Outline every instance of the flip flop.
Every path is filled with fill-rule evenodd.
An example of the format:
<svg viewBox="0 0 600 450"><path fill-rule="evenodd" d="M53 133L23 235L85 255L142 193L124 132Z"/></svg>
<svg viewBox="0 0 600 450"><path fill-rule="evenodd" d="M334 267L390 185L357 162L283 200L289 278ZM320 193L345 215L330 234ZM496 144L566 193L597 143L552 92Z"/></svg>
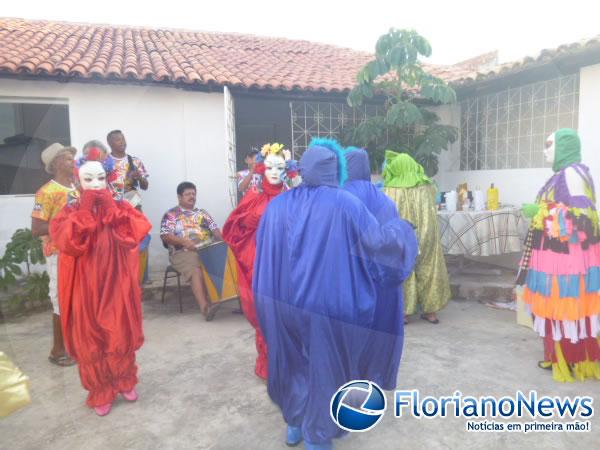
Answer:
<svg viewBox="0 0 600 450"><path fill-rule="evenodd" d="M428 318L425 314L421 314L420 317L421 319L426 321L432 324L439 324L439 319L436 319L438 318L432 320Z"/></svg>
<svg viewBox="0 0 600 450"><path fill-rule="evenodd" d="M544 361L542 360L537 362L537 364L539 368L546 370L551 370L552 368L552 363L549 361Z"/></svg>
<svg viewBox="0 0 600 450"><path fill-rule="evenodd" d="M48 356L48 360L53 364L62 367L67 367L75 365L77 362L64 353L63 355L56 357L55 357L51 355Z"/></svg>
<svg viewBox="0 0 600 450"><path fill-rule="evenodd" d="M205 316L205 320L208 321L212 321L216 313L217 309L216 305L209 305L206 312Z"/></svg>

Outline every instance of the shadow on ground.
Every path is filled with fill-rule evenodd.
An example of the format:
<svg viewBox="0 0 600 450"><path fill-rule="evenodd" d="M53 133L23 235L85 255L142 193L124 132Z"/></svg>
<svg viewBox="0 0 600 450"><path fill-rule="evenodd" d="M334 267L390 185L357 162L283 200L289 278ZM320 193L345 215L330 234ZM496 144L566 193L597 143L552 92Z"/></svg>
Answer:
<svg viewBox="0 0 600 450"><path fill-rule="evenodd" d="M286 449L283 441L284 425L278 411L268 398L265 385L252 373L255 354L252 330L243 317L232 313L236 303L225 305L212 322L205 322L187 294L183 313L179 313L177 302L171 295L165 306L151 296L144 304L146 343L138 354L140 368L139 401L132 405L118 400L109 416L101 418L84 406L85 392L80 386L76 368L60 368L50 365L46 359L50 345L50 312L44 312L0 324L0 346L30 378L33 403L0 422L0 447L4 449L173 449L196 448L225 449ZM542 357L541 342L530 330L515 325L514 312L492 310L472 301L453 301L440 315L441 323L435 326L420 320L413 321L406 329L405 351L399 376L399 388L419 389L422 395L451 395L457 390L470 395L514 395L515 391L536 389L542 395L594 395L600 392L600 382L591 382L560 385L552 382L550 373L536 368L536 361ZM598 442L597 419L592 419L591 433L469 433L465 431L465 419L434 419L394 418L391 412L392 395L388 394L388 413L377 427L368 433L350 435L335 444L337 449L488 448L595 448Z"/></svg>

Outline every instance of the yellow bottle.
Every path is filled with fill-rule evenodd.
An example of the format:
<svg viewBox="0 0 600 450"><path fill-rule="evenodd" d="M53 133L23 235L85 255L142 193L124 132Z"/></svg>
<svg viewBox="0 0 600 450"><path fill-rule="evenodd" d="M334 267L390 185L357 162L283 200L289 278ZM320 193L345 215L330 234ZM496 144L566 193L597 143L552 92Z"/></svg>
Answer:
<svg viewBox="0 0 600 450"><path fill-rule="evenodd" d="M487 191L487 206L488 210L495 210L499 209L499 192L497 188L495 188L493 182L490 187Z"/></svg>

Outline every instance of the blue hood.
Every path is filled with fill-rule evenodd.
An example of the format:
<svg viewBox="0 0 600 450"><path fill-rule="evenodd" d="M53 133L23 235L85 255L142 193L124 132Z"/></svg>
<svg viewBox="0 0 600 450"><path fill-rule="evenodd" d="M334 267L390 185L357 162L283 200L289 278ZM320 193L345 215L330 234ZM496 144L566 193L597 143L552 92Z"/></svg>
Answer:
<svg viewBox="0 0 600 450"><path fill-rule="evenodd" d="M347 179L346 161L341 147L336 141L329 139L313 139L309 146L300 159L300 172L304 185L313 186L330 186L335 187L342 186Z"/></svg>
<svg viewBox="0 0 600 450"><path fill-rule="evenodd" d="M348 147L345 151L345 156L347 163L348 177L348 181L360 180L371 181L369 160L367 152L363 149L355 147Z"/></svg>

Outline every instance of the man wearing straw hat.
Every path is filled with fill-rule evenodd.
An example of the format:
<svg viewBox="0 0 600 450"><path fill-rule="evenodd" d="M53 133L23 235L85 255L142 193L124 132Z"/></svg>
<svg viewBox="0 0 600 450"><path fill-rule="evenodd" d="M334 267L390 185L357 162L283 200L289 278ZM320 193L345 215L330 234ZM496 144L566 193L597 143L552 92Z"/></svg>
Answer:
<svg viewBox="0 0 600 450"><path fill-rule="evenodd" d="M58 274L58 250L51 240L48 232L50 222L67 203L69 198L75 196L77 192L73 183L74 156L76 152L75 147L66 147L58 143L54 143L45 149L41 154L41 158L47 172L52 175L52 179L42 186L35 194L35 202L32 214L32 235L41 237L43 244L43 249L47 265L46 269L50 279L49 288L49 293L53 309L53 345L48 358L51 363L60 366L70 366L76 363L66 354L61 328L57 286Z"/></svg>

